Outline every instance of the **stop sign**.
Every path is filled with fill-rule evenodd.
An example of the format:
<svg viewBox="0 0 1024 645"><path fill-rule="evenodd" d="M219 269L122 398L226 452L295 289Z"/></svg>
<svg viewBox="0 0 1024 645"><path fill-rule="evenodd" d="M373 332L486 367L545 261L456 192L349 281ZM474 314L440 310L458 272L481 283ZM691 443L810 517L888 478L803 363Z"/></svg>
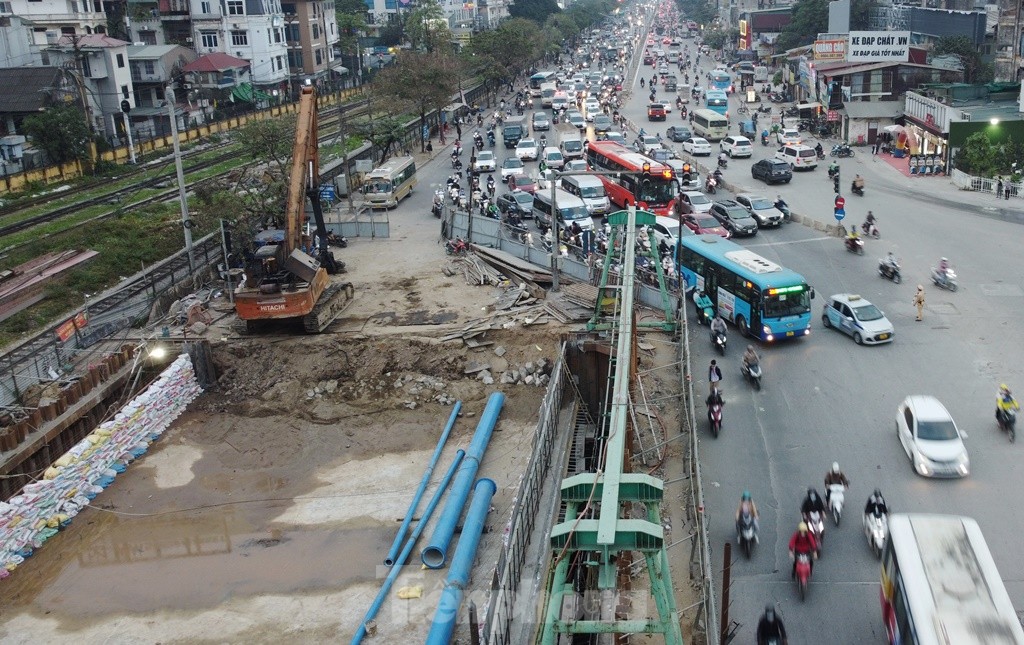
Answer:
<svg viewBox="0 0 1024 645"><path fill-rule="evenodd" d="M841 196L837 196L835 199L835 210L844 210L845 204L845 199Z"/></svg>

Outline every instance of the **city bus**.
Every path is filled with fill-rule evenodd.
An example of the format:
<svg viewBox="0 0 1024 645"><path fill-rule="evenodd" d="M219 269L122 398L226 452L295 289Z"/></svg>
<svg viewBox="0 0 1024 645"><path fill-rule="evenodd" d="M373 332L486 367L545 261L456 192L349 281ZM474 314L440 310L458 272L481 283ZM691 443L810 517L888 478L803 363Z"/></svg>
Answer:
<svg viewBox="0 0 1024 645"><path fill-rule="evenodd" d="M556 82L556 73L553 71L543 71L532 75L529 80L529 85L531 96L538 97L541 95L541 85L550 82Z"/></svg>
<svg viewBox="0 0 1024 645"><path fill-rule="evenodd" d="M362 189L367 201L371 207L380 207L389 208L396 207L399 201L411 194L413 187L417 184L415 160L411 157L397 157L389 160L366 175Z"/></svg>
<svg viewBox="0 0 1024 645"><path fill-rule="evenodd" d="M724 91L718 90L709 90L706 94L706 99L705 104L707 109L714 111L728 119L728 96Z"/></svg>
<svg viewBox="0 0 1024 645"><path fill-rule="evenodd" d="M589 168L595 171L624 172L620 175L600 175L610 201L621 208L634 204L638 207L663 216L673 215L679 188L671 167L654 161L627 147L609 140L591 142L586 149L586 158ZM646 167L650 175L649 180L643 181L640 174Z"/></svg>
<svg viewBox="0 0 1024 645"><path fill-rule="evenodd" d="M970 518L947 515L915 514L894 514L888 520L888 537L882 555L880 596L883 620L890 644L915 645L969 645L1024 644L1024 633L977 521Z"/></svg>
<svg viewBox="0 0 1024 645"><path fill-rule="evenodd" d="M699 109L692 112L693 118L692 123L693 129L693 133L710 141L718 141L728 136L728 131L729 123L727 117L720 114L710 109Z"/></svg>
<svg viewBox="0 0 1024 645"><path fill-rule="evenodd" d="M709 89L714 89L721 90L727 93L731 93L733 91L732 80L729 74L722 70L715 70L711 72L711 80L709 85Z"/></svg>
<svg viewBox="0 0 1024 645"><path fill-rule="evenodd" d="M744 336L748 335L768 342L810 335L811 301L815 293L802 276L762 257L756 253L718 235L705 234L681 238L679 259L680 271L687 284L705 292L723 318L733 322Z"/></svg>

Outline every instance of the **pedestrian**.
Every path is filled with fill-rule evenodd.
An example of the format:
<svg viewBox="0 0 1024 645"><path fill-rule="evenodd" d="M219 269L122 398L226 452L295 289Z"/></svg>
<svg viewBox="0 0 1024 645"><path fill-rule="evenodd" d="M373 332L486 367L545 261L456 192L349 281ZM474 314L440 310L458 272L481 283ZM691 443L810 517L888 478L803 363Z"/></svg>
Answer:
<svg viewBox="0 0 1024 645"><path fill-rule="evenodd" d="M645 87L645 80L642 76L640 79L640 87L643 88Z"/></svg>
<svg viewBox="0 0 1024 645"><path fill-rule="evenodd" d="M925 304L925 296L923 286L919 284L915 295L912 301L917 310L917 314L916 321L923 321L923 311Z"/></svg>
<svg viewBox="0 0 1024 645"><path fill-rule="evenodd" d="M1004 183L1004 197L1007 201L1009 199L1012 187L1012 182L1009 178Z"/></svg>
<svg viewBox="0 0 1024 645"><path fill-rule="evenodd" d="M712 359L709 366L709 376L710 390L713 391L718 388L718 384L723 378L721 370L716 360Z"/></svg>
<svg viewBox="0 0 1024 645"><path fill-rule="evenodd" d="M461 140L462 135L461 122L461 117L456 123L456 127L457 139Z"/></svg>
<svg viewBox="0 0 1024 645"><path fill-rule="evenodd" d="M997 177L996 188L995 192L997 199L1002 194L1003 190L1003 182L1001 177Z"/></svg>
<svg viewBox="0 0 1024 645"><path fill-rule="evenodd" d="M881 147L881 135L877 135L874 143L872 155L877 155Z"/></svg>

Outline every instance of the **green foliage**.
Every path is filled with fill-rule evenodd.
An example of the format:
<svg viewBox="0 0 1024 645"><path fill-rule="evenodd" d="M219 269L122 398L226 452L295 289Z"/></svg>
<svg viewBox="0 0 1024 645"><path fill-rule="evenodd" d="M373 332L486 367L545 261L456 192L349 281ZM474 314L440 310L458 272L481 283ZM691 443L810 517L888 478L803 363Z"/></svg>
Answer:
<svg viewBox="0 0 1024 645"><path fill-rule="evenodd" d="M953 55L958 57L963 67L964 83L985 83L991 81L993 72L992 67L983 63L979 49L972 42L967 36L945 36L938 39L932 51L932 56Z"/></svg>
<svg viewBox="0 0 1024 645"><path fill-rule="evenodd" d="M477 34L470 43L469 53L485 71L485 78L500 79L510 79L528 68L543 52L544 43L538 25L531 21L520 18L514 18L504 22L496 29Z"/></svg>
<svg viewBox="0 0 1024 645"><path fill-rule="evenodd" d="M359 14L343 13L339 10L336 14L336 19L339 32L339 46L342 52L355 54L357 47L357 43L361 33L365 31L367 25L365 17L365 6L360 3L363 7L363 12Z"/></svg>
<svg viewBox="0 0 1024 645"><path fill-rule="evenodd" d="M581 26L575 21L572 12L566 12L554 14L548 17L544 24L544 30L553 30L557 35L559 42L569 40L575 37L581 31ZM578 6L574 4L570 7Z"/></svg>
<svg viewBox="0 0 1024 645"><path fill-rule="evenodd" d="M386 116L372 119L371 121L358 124L355 128L359 135L371 141L376 147L382 151L382 160L387 158L394 150L398 150L406 132L405 124L402 119L390 116Z"/></svg>
<svg viewBox="0 0 1024 645"><path fill-rule="evenodd" d="M514 4L510 5L508 10L511 17L516 18L521 18L533 21L539 25L544 23L549 16L561 12L555 0L517 0Z"/></svg>
<svg viewBox="0 0 1024 645"><path fill-rule="evenodd" d="M999 142L994 142L986 132L976 132L968 137L957 153L954 164L959 170L975 176L990 177L1001 175L1017 174L1024 166L1024 143L1016 141L1011 137Z"/></svg>
<svg viewBox="0 0 1024 645"><path fill-rule="evenodd" d="M417 5L414 9L406 14L405 23L405 34L414 49L429 52L439 51L443 49L449 49L452 38L443 10L435 0L427 0Z"/></svg>
<svg viewBox="0 0 1024 645"><path fill-rule="evenodd" d="M684 15L689 19L703 25L709 25L717 15L716 4L712 3L707 0L679 0L678 3Z"/></svg>
<svg viewBox="0 0 1024 645"><path fill-rule="evenodd" d="M356 15L365 17L367 13L367 6L364 0L335 0L335 9L337 14Z"/></svg>
<svg viewBox="0 0 1024 645"><path fill-rule="evenodd" d="M82 114L77 108L70 106L54 106L39 114L33 115L25 118L22 127L24 133L33 141L34 145L43 150L52 163L59 164L77 160L87 160L91 154L89 146L91 134Z"/></svg>
<svg viewBox="0 0 1024 645"><path fill-rule="evenodd" d="M828 10L829 0L798 0L793 6L791 22L783 30L776 42L775 47L776 52L783 52L794 48L811 44L816 38L818 33L828 32Z"/></svg>
<svg viewBox="0 0 1024 645"><path fill-rule="evenodd" d="M381 28L377 40L377 44L381 46L396 46L401 44L403 35L403 28L401 23L395 22L387 25Z"/></svg>
<svg viewBox="0 0 1024 645"><path fill-rule="evenodd" d="M709 28L704 31L703 40L704 44L713 50L721 50L730 39L730 32L721 29L716 25L713 27Z"/></svg>
<svg viewBox="0 0 1024 645"><path fill-rule="evenodd" d="M264 119L255 121L251 121L237 131L236 139L254 160L272 165L273 170L279 171L289 166L295 139L296 118L293 114L285 117Z"/></svg>

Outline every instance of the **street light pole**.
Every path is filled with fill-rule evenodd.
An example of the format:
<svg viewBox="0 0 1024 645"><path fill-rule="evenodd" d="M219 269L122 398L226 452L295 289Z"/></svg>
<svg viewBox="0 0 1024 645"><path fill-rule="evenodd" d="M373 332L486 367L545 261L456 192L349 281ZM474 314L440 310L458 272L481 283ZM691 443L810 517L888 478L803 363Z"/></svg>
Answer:
<svg viewBox="0 0 1024 645"><path fill-rule="evenodd" d="M184 178L177 124L174 92L172 87L168 86L165 91L165 98L167 102L168 108L178 188L182 224L184 233L184 240L189 262L190 270L195 269L191 229L192 223L189 217L186 188Z"/></svg>

